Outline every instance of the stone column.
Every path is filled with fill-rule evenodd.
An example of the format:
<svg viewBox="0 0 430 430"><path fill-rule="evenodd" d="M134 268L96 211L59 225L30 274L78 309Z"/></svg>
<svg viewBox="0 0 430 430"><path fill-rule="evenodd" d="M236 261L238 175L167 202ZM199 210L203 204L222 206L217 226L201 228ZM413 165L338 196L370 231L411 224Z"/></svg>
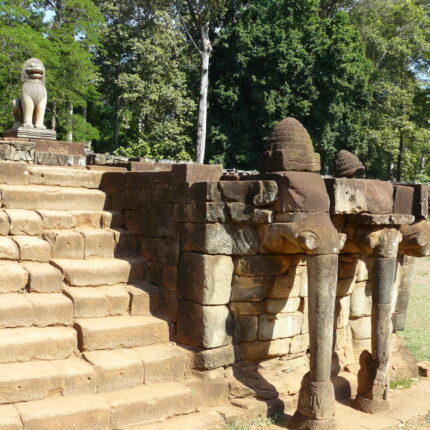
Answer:
<svg viewBox="0 0 430 430"><path fill-rule="evenodd" d="M333 330L338 269L338 254L344 243L345 236L338 233L332 223L328 214L318 213L311 214L296 214L291 217L292 223L277 223L267 226L262 237L262 249L281 253L295 249L299 252L307 254L310 352L310 371L304 376L300 390L297 410L288 427L303 430L336 430L336 426L334 406L335 404L334 389L330 379L333 345ZM289 216L284 216L285 221Z"/></svg>
<svg viewBox="0 0 430 430"><path fill-rule="evenodd" d="M353 403L354 408L367 413L375 413L383 411L389 408L388 397L389 382L388 371L388 362L390 355L390 341L392 330L392 301L396 272L398 246L402 236L397 227L383 228L376 226L361 226L355 228L355 233L352 238L365 253L375 258L372 274L372 351L363 351L360 357L360 369L358 373L358 384L357 395Z"/></svg>

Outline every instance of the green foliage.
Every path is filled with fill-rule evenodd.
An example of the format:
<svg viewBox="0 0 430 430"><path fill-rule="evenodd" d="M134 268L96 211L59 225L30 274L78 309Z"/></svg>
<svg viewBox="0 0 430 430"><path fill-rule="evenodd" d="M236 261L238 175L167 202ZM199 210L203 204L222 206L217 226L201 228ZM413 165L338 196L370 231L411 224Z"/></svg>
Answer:
<svg viewBox="0 0 430 430"><path fill-rule="evenodd" d="M396 380L390 381L390 388L391 390L398 389L410 389L413 383L413 379L411 378L402 378Z"/></svg>
<svg viewBox="0 0 430 430"><path fill-rule="evenodd" d="M215 47L213 66L214 81L210 107L210 146L211 160L224 162L227 166L256 167L256 162L263 149L264 140L274 125L286 116L294 116L305 123L313 138L315 145L329 164L337 149L344 147L351 148L359 145L363 135L363 128L369 97L367 84L370 67L364 53L364 47L357 32L345 14L340 14L333 20L325 20L319 16L319 2L312 0L297 2L290 0L256 0L244 10L235 23L226 28Z"/></svg>

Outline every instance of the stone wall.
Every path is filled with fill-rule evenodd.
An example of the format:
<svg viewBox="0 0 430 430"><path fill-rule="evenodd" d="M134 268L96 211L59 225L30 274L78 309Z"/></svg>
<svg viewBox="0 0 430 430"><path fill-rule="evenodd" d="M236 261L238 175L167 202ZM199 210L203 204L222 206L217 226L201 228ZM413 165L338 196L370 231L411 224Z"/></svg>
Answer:
<svg viewBox="0 0 430 430"><path fill-rule="evenodd" d="M149 262L152 283L159 287L159 308L171 321L176 341L201 352L196 355L196 368L211 369L242 360L256 362L278 357L283 360L302 358L297 364L305 364L309 348L307 258L300 246L286 241L280 248L282 252L269 252L267 246L267 231L283 223L297 223L305 216L315 216L323 225L330 210L332 220L338 231L347 235L348 240L340 255L336 299L335 336L335 369L354 368L363 349L371 349L372 267L376 257L367 255L366 246L360 248L354 237L370 226L375 230L412 223L426 212L427 188L418 186L400 187L384 182L367 180L329 179L321 193L322 178L317 174L294 172L228 181L222 180L222 166L178 165L154 166L148 163L144 167L147 172L113 172L104 174L102 187L111 193L112 209L123 211L126 228L135 234L141 253ZM394 329L403 329L409 291L412 257L399 255L394 306Z"/></svg>

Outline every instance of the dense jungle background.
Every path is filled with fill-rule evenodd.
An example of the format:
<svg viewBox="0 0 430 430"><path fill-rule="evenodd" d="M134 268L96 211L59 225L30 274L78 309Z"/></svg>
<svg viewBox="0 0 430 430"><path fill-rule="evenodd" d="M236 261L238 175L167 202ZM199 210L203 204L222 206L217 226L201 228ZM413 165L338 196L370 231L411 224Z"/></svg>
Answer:
<svg viewBox="0 0 430 430"><path fill-rule="evenodd" d="M46 124L58 129L60 140L91 141L96 152L114 152L121 155L190 160L196 158L196 138L201 121L198 111L202 96L202 76L208 73L207 132L205 162L244 169L256 168L258 159L271 128L285 116L294 116L306 126L323 161L322 173L329 174L334 156L339 149L347 149L357 154L366 165L368 177L409 181L430 181L430 0L117 0L7 0L0 3L0 131L12 126L11 100L20 94L20 68L27 57L38 57L46 64L49 101ZM210 66L204 66L205 54Z"/></svg>

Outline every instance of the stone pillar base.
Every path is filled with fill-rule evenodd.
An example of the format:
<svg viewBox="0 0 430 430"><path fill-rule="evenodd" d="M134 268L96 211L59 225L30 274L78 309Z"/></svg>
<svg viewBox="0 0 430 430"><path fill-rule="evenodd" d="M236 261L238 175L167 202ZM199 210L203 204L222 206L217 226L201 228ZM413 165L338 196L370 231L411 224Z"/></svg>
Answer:
<svg viewBox="0 0 430 430"><path fill-rule="evenodd" d="M296 412L288 424L288 428L298 430L337 430L336 418L322 419L320 420L316 419L312 419L306 416L301 414L300 412Z"/></svg>
<svg viewBox="0 0 430 430"><path fill-rule="evenodd" d="M358 394L354 400L352 404L353 407L358 410L365 413L372 414L378 413L386 411L391 408L388 400L378 399L369 399L359 394Z"/></svg>

